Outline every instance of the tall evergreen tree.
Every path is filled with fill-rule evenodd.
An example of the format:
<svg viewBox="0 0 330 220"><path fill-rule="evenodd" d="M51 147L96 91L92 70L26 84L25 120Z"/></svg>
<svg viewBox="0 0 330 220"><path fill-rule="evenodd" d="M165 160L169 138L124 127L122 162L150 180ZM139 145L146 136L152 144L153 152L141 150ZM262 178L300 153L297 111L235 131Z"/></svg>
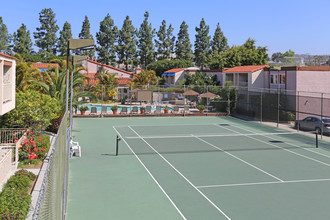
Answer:
<svg viewBox="0 0 330 220"><path fill-rule="evenodd" d="M71 27L70 23L69 23L66 21L63 26L63 28L60 32L60 36L58 42L58 51L60 54L60 56L62 56L66 55L67 51L67 46L69 38L70 39L72 39L72 34Z"/></svg>
<svg viewBox="0 0 330 220"><path fill-rule="evenodd" d="M139 39L138 44L140 60L141 64L145 67L150 63L154 61L154 47L153 42L154 32L155 32L152 28L152 24L148 22L149 14L147 10L144 15L145 18L138 32L138 37Z"/></svg>
<svg viewBox="0 0 330 220"><path fill-rule="evenodd" d="M79 34L79 38L82 39L92 39L93 41L93 37L91 33L90 32L90 24L89 20L87 16L85 16L85 18L83 22L81 32ZM83 51L76 50L76 54L78 55L82 55L90 57L93 57L95 53L95 49L91 49L93 50L87 50L85 51L81 50Z"/></svg>
<svg viewBox="0 0 330 220"><path fill-rule="evenodd" d="M130 21L129 16L126 16L126 19L125 19L121 30L119 31L118 36L118 41L117 52L120 64L121 63L125 62L124 63L126 66L126 70L128 70L128 65L133 63L133 59L135 58L136 54L136 44L137 42L135 36L136 36L136 32L131 20Z"/></svg>
<svg viewBox="0 0 330 220"><path fill-rule="evenodd" d="M214 34L213 39L211 43L212 47L212 54L215 55L219 54L226 51L229 47L228 44L227 39L224 35L220 27L220 23L218 23Z"/></svg>
<svg viewBox="0 0 330 220"><path fill-rule="evenodd" d="M195 36L196 38L194 46L195 46L195 51L194 53L195 57L195 61L197 65L201 67L202 71L203 70L207 63L207 61L211 51L210 50L210 41L211 37L209 35L209 27L205 22L203 17L200 23L200 26L195 28L195 29L197 33Z"/></svg>
<svg viewBox="0 0 330 220"><path fill-rule="evenodd" d="M56 43L57 39L56 37L56 33L59 29L58 25L56 23L55 15L56 15L52 10L51 8L44 8L39 14L39 20L41 24L41 26L35 29L38 30L32 34L34 34L35 41L35 45L40 48L39 52L43 53L46 52L46 54L49 53L56 55Z"/></svg>
<svg viewBox="0 0 330 220"><path fill-rule="evenodd" d="M9 53L10 49L10 45L11 37L9 33L8 32L7 26L3 23L3 20L1 16L0 17L0 52Z"/></svg>
<svg viewBox="0 0 330 220"><path fill-rule="evenodd" d="M191 60L193 56L193 52L191 48L192 46L191 42L190 42L188 30L188 26L184 20L180 26L180 29L178 35L178 36L175 47L176 58L178 59Z"/></svg>
<svg viewBox="0 0 330 220"><path fill-rule="evenodd" d="M173 35L173 30L172 25L169 26L167 30L166 27L166 22L167 21L163 20L158 32L157 33L158 39L159 40L155 39L155 44L157 48L157 59L161 60L162 59L166 59L170 57L171 53L173 53L174 47L175 38Z"/></svg>
<svg viewBox="0 0 330 220"><path fill-rule="evenodd" d="M99 60L101 63L108 64L112 64L115 62L116 54L116 47L115 43L117 40L117 36L118 30L114 23L109 14L107 14L103 21L100 22L100 30L97 34L96 32L97 43L101 46L97 47L97 51L99 56Z"/></svg>
<svg viewBox="0 0 330 220"><path fill-rule="evenodd" d="M18 32L14 32L13 37L13 50L15 53L26 54L30 54L32 51L32 47L33 45L31 41L30 32L27 28L25 24L22 24L20 28L16 31Z"/></svg>

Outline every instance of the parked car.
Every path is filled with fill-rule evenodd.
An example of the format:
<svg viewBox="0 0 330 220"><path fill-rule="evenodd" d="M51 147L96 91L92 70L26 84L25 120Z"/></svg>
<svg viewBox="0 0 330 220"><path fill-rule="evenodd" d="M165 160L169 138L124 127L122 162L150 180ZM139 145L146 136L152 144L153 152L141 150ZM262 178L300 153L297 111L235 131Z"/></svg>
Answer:
<svg viewBox="0 0 330 220"><path fill-rule="evenodd" d="M296 119L294 128L298 128L298 123L299 125L299 129L302 130L311 131L315 131L319 134L321 134L322 128L323 126L323 133L326 134L330 134L330 118L327 118L323 117L321 122L321 117L319 116L311 116L307 117L302 120L297 120Z"/></svg>

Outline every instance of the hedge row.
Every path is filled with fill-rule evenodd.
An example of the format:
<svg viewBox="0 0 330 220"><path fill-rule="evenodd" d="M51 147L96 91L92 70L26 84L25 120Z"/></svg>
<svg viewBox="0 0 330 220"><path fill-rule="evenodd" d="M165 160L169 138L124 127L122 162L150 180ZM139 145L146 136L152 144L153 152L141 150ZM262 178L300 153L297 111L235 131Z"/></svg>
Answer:
<svg viewBox="0 0 330 220"><path fill-rule="evenodd" d="M27 193L31 186L31 183L36 179L36 175L32 173L25 170L19 170L8 180L4 186L0 195L0 220L15 219L26 219L29 209L31 201L31 196Z"/></svg>

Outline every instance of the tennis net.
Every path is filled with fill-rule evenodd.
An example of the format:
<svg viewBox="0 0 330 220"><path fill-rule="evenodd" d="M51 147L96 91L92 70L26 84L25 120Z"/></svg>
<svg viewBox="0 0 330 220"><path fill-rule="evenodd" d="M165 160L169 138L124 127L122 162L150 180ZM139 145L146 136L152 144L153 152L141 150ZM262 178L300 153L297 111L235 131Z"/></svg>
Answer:
<svg viewBox="0 0 330 220"><path fill-rule="evenodd" d="M292 132L258 133L232 133L218 134L214 133L206 134L185 134L187 133L171 135L146 135L145 133L142 135L137 131L130 127L118 129L117 154L128 154L131 152L125 152L119 143L120 138L130 149L134 154L138 154L171 153L187 153L210 152L237 151L260 150L279 150L300 149L317 148L320 144L326 146L326 144L318 138L318 134L314 132Z"/></svg>

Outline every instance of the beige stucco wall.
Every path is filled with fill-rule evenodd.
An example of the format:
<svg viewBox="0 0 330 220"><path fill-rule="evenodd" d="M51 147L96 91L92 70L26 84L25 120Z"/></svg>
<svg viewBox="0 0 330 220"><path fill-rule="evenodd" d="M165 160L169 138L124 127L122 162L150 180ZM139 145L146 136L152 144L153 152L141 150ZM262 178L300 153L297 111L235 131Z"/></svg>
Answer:
<svg viewBox="0 0 330 220"><path fill-rule="evenodd" d="M248 88L264 88L264 70L262 69L263 70L259 70L248 74Z"/></svg>
<svg viewBox="0 0 330 220"><path fill-rule="evenodd" d="M86 68L88 73L97 73L99 68L97 67L102 67L102 69L108 71L108 73L113 74L114 74L119 78L133 78L133 75L122 72L118 70L113 69L105 66L101 66L91 62L84 61L82 65ZM86 71L82 71L82 73L86 73Z"/></svg>
<svg viewBox="0 0 330 220"><path fill-rule="evenodd" d="M5 180L6 180L12 169L11 161L12 153L12 149L1 149L0 147L0 189L2 185L3 185Z"/></svg>
<svg viewBox="0 0 330 220"><path fill-rule="evenodd" d="M184 79L185 72L183 69L182 71L176 72L175 75L175 85L178 85L180 81Z"/></svg>
<svg viewBox="0 0 330 220"><path fill-rule="evenodd" d="M330 71L297 71L296 76L297 74L297 90L300 91L316 92L325 93L330 93Z"/></svg>

